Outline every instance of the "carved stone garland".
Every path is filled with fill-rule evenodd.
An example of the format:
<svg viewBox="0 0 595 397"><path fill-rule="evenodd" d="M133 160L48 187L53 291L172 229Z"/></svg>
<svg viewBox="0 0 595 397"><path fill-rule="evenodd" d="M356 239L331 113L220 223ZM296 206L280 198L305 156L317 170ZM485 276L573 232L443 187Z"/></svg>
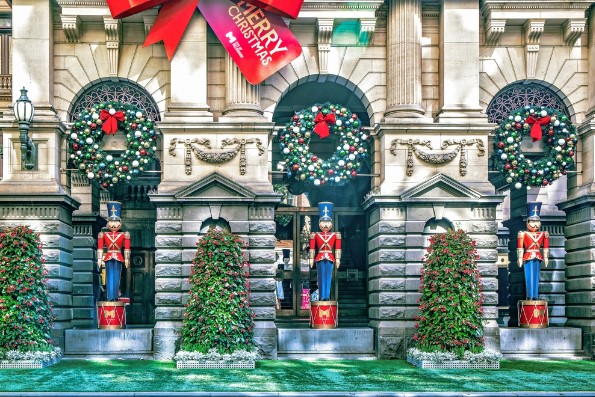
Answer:
<svg viewBox="0 0 595 397"><path fill-rule="evenodd" d="M256 143L260 157L266 151L260 139L256 138L252 139L245 139L231 138L223 140L221 147L222 150L231 145L238 145L230 150L219 152L208 152L199 148L199 144L207 149L212 149L209 139L184 139L174 138L170 141L169 154L172 156L176 156L175 150L178 143L185 145L185 169L186 175L192 175L192 153L194 153L197 159L212 164L219 164L227 162L233 159L240 153L240 175L246 175L246 155L245 148L246 144Z"/></svg>
<svg viewBox="0 0 595 397"><path fill-rule="evenodd" d="M479 157L485 155L484 142L480 139L461 140L453 139L449 139L442 142L441 149L444 150L451 146L457 146L453 150L441 153L431 153L421 150L421 147L426 147L431 150L433 150L429 140L411 139L406 140L402 139L396 139L391 142L391 146L390 150L391 154L396 155L396 144L408 145L407 156L407 175L410 176L413 174L414 161L413 163L413 153L419 159L425 162L436 165L450 162L460 153L459 167L460 175L464 177L467 173L467 156L465 146L476 145Z"/></svg>

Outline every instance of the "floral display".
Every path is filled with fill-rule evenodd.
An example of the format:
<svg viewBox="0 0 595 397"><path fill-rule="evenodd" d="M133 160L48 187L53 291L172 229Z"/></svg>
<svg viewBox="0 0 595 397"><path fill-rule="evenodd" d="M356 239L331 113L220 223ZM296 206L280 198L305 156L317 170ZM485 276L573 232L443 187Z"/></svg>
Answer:
<svg viewBox="0 0 595 397"><path fill-rule="evenodd" d="M565 114L553 109L526 106L512 112L508 118L502 122L495 131L494 144L494 165L504 176L506 183L518 189L524 186L528 188L546 186L551 184L575 165L574 158L577 140L576 129ZM528 133L534 142L542 141L544 145L544 151L541 157L533 160L526 157L521 151L521 142Z"/></svg>
<svg viewBox="0 0 595 397"><path fill-rule="evenodd" d="M325 103L315 105L297 112L286 126L278 132L278 139L283 158L283 165L289 178L315 185L332 185L339 186L356 177L363 163L367 158L370 137L362 126L359 118L348 109L338 104ZM336 150L329 159L322 159L310 151L310 141L313 133L318 134L321 139L336 139L337 144Z"/></svg>
<svg viewBox="0 0 595 397"><path fill-rule="evenodd" d="M99 104L78 114L68 137L68 147L72 164L90 180L96 180L105 188L123 182L130 181L138 176L152 164L155 159L157 133L154 124L143 111L132 105L128 105L117 102L108 102ZM127 147L125 151L119 156L107 152L102 146L103 135L113 135L122 130L126 136Z"/></svg>

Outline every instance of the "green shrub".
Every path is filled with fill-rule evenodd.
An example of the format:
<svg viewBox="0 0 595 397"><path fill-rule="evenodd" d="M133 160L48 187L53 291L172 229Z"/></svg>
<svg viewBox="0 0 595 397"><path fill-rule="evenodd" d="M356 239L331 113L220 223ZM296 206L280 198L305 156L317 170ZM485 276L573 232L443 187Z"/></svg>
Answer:
<svg viewBox="0 0 595 397"><path fill-rule="evenodd" d="M212 229L197 244L198 248L193 263L190 279L191 289L183 324L181 350L206 353L213 349L220 353L232 353L237 350L249 350L253 348L254 313L249 306L249 290L246 270L248 265L244 260L242 254L243 240L229 232Z"/></svg>
<svg viewBox="0 0 595 397"><path fill-rule="evenodd" d="M19 226L0 232L0 350L9 351L47 351L52 349L50 334L54 319L51 309L43 262L39 236L26 226Z"/></svg>
<svg viewBox="0 0 595 397"><path fill-rule="evenodd" d="M449 230L445 233L435 235L430 238L430 242L421 272L420 301L417 333L413 336L418 349L427 352L454 352L461 358L466 350L476 353L483 351L484 345L482 310L481 282L479 272L477 268L475 242L462 230Z"/></svg>

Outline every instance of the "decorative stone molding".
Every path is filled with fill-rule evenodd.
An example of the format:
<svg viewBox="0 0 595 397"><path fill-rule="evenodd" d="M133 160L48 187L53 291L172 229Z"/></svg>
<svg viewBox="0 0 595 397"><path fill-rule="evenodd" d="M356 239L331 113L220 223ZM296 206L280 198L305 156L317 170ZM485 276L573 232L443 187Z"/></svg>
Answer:
<svg viewBox="0 0 595 397"><path fill-rule="evenodd" d="M334 18L317 18L318 36L318 53L319 69L320 73L328 73L328 59L330 51L331 46Z"/></svg>
<svg viewBox="0 0 595 397"><path fill-rule="evenodd" d="M535 77L535 75L539 50L539 43L541 35L544 31L545 19L530 19L523 26L525 38L526 58L526 69L527 77L530 78Z"/></svg>
<svg viewBox="0 0 595 397"><path fill-rule="evenodd" d="M110 17L104 16L104 25L106 36L106 45L108 57L108 64L109 74L112 76L118 76L119 52L119 48L121 36L121 20L116 20Z"/></svg>
<svg viewBox="0 0 595 397"><path fill-rule="evenodd" d="M75 15L60 15L62 24L62 27L66 37L67 42L71 43L80 42L80 25L81 25L79 16Z"/></svg>
<svg viewBox="0 0 595 397"><path fill-rule="evenodd" d="M574 46L576 42L581 35L585 30L586 22L586 18L582 18L578 19L569 19L562 25L563 39L565 46Z"/></svg>
<svg viewBox="0 0 595 397"><path fill-rule="evenodd" d="M433 151L430 141L426 140L412 139L407 140L401 139L396 139L391 142L390 153L396 156L396 144L408 145L407 154L407 175L410 176L413 174L414 161L413 163L413 153L419 159L430 164L438 165L447 163L453 160L461 152L459 164L460 175L465 176L467 172L467 165L468 165L465 146L476 145L479 157L485 155L484 142L480 139L461 140L451 139L443 141L440 148L444 150L451 146L457 146L454 150L440 153L431 153L421 150L420 147L426 147Z"/></svg>
<svg viewBox="0 0 595 397"><path fill-rule="evenodd" d="M359 18L359 32L358 43L359 45L368 46L372 42L373 38L376 28L376 18Z"/></svg>
<svg viewBox="0 0 595 397"><path fill-rule="evenodd" d="M174 157L176 156L175 150L178 143L185 145L185 171L187 175L192 175L192 153L194 153L197 159L212 164L219 164L227 162L233 159L240 153L240 175L246 175L246 157L245 148L246 144L256 143L260 157L265 153L265 148L262 144L261 140L257 138L249 139L245 139L231 138L223 140L220 148L224 150L227 146L236 145L236 147L226 151L220 152L207 152L202 150L197 146L203 146L208 149L212 149L209 139L184 139L174 138L170 141L169 154Z"/></svg>
<svg viewBox="0 0 595 397"><path fill-rule="evenodd" d="M499 40L501 36L505 31L506 19L493 20L495 19L486 19L485 23L486 43L487 45L494 46L498 45Z"/></svg>
<svg viewBox="0 0 595 397"><path fill-rule="evenodd" d="M145 34L145 38L149 33L151 29L152 28L156 18L156 16L152 15L143 15L144 30Z"/></svg>
<svg viewBox="0 0 595 397"><path fill-rule="evenodd" d="M244 119L247 117L262 117L263 112L260 103L260 84L253 85L248 82L239 69L229 54L225 54L226 93L225 97L226 101L226 106L223 112L223 116L232 116L238 119Z"/></svg>

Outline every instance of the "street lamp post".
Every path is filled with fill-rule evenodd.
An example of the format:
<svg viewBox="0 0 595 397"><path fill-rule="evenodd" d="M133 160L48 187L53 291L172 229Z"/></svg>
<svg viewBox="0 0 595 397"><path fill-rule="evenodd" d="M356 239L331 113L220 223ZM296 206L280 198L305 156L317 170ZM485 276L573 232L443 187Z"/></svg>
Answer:
<svg viewBox="0 0 595 397"><path fill-rule="evenodd" d="M27 95L27 90L23 87L21 90L21 95L14 105L14 114L19 126L21 150L21 169L30 170L34 169L36 165L36 148L29 135L30 124L34 116L34 107Z"/></svg>

